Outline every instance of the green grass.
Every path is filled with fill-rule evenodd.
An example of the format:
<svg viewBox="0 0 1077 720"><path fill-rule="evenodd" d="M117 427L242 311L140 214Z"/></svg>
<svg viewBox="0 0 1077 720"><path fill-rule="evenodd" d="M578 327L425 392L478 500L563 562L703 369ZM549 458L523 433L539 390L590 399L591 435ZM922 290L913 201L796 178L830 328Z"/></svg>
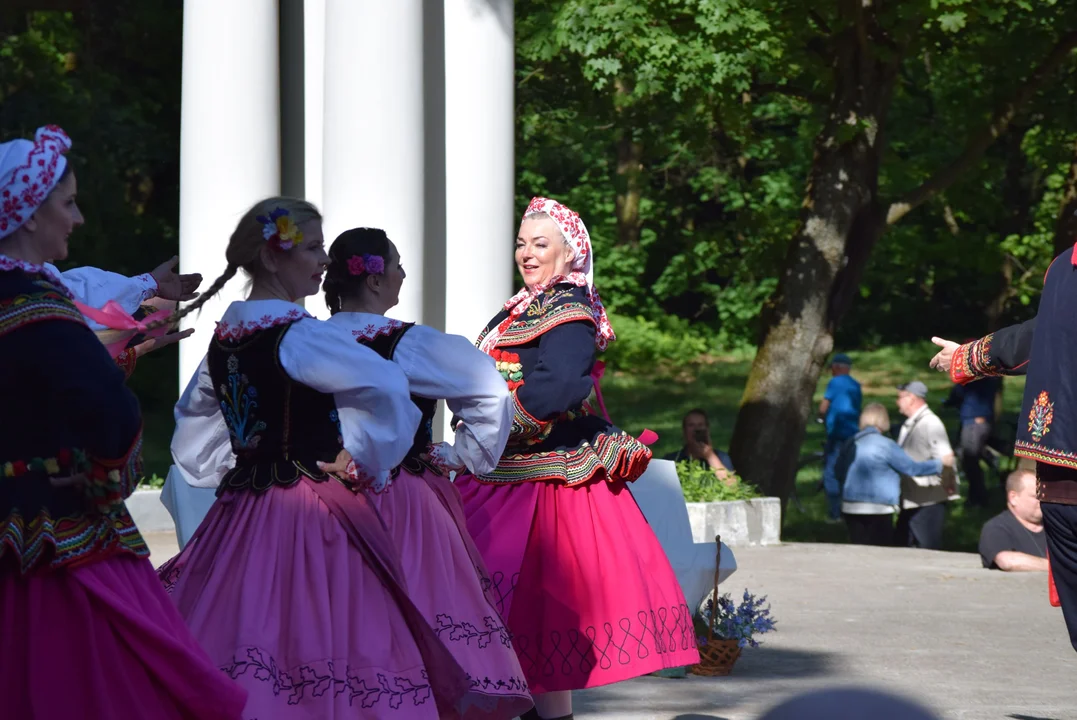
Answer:
<svg viewBox="0 0 1077 720"><path fill-rule="evenodd" d="M698 406L710 414L712 438L718 448L727 448L751 361L749 356L716 358L676 372L650 373L646 376L611 371L603 380L603 394L611 416L624 430L636 434L648 427L661 437L654 447L656 457L675 450L682 445L680 422L685 412ZM936 348L929 343L885 347L871 352L849 352L854 361L853 375L862 385L865 403L876 401L888 406L893 424L903 421L895 406L897 385L917 378L929 387L929 402L951 430L951 440L956 442L957 412L940 407L951 389L947 376L927 368ZM821 464L808 465L797 476L797 493L805 512L801 512L790 502L783 517L783 540L811 542L847 542L847 534L843 525L828 525L823 520L826 514L825 497L817 488L821 477ZM975 552L982 523L1004 508L1003 494L990 471L986 472L991 504L988 509L966 510L961 502L950 504L944 538L944 549ZM1003 421L1014 418L1019 409L1025 378L1007 378L1003 385ZM810 423L801 455L821 450L824 437L822 426ZM814 401L817 405L830 375L826 372L820 381Z"/></svg>

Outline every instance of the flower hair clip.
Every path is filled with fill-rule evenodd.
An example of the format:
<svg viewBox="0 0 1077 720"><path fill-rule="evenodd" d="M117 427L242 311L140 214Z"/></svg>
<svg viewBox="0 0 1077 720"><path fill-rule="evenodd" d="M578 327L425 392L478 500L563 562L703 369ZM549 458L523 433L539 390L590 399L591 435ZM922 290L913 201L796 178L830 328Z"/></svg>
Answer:
<svg viewBox="0 0 1077 720"><path fill-rule="evenodd" d="M286 209L277 207L267 216L261 215L256 217L257 221L263 224L263 238L279 250L288 250L300 244L303 240L303 234Z"/></svg>
<svg viewBox="0 0 1077 720"><path fill-rule="evenodd" d="M347 262L348 270L351 275L358 276L366 272L372 274L379 275L384 272L384 261L382 257L375 255L365 254L361 256L356 255L349 258Z"/></svg>

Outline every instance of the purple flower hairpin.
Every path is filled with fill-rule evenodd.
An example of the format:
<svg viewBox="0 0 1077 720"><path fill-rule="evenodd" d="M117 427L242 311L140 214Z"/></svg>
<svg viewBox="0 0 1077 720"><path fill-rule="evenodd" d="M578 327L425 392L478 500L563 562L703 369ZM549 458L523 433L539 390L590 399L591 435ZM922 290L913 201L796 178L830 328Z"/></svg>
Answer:
<svg viewBox="0 0 1077 720"><path fill-rule="evenodd" d="M365 272L377 275L383 274L385 267L383 258L376 255L365 254L361 256L351 256L347 262L348 270L351 275L359 276Z"/></svg>

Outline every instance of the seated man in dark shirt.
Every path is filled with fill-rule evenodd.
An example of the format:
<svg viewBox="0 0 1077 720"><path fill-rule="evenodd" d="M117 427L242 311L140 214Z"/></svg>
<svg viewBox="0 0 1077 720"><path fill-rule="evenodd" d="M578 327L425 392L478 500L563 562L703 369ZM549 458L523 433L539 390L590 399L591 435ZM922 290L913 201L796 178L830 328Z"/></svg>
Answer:
<svg viewBox="0 0 1077 720"><path fill-rule="evenodd" d="M1009 571L1048 571L1046 538L1039 501L1036 496L1036 479L1034 473L1026 469L1018 469L1011 473L1006 479L1007 509L987 522L982 529L979 545L979 551L985 568Z"/></svg>
<svg viewBox="0 0 1077 720"><path fill-rule="evenodd" d="M692 409L682 419L682 429L685 445L679 450L666 455L663 459L675 461L695 460L704 466L712 469L720 480L731 479L730 473L735 472L731 459L725 452L714 449L709 430L709 421L704 409Z"/></svg>

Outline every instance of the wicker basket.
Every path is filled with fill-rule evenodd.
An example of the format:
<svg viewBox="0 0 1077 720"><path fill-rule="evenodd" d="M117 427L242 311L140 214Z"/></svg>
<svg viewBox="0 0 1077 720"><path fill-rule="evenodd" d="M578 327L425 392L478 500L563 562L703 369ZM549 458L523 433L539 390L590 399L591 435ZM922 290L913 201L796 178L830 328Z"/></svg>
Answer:
<svg viewBox="0 0 1077 720"><path fill-rule="evenodd" d="M712 610L706 642L698 647L701 660L699 664L691 666L688 671L695 675L715 677L729 675L742 650L736 640L727 640L715 636L715 630L717 611L716 605ZM713 593L714 602L717 604L720 567L721 561L721 544L720 535L715 538L717 554Z"/></svg>

